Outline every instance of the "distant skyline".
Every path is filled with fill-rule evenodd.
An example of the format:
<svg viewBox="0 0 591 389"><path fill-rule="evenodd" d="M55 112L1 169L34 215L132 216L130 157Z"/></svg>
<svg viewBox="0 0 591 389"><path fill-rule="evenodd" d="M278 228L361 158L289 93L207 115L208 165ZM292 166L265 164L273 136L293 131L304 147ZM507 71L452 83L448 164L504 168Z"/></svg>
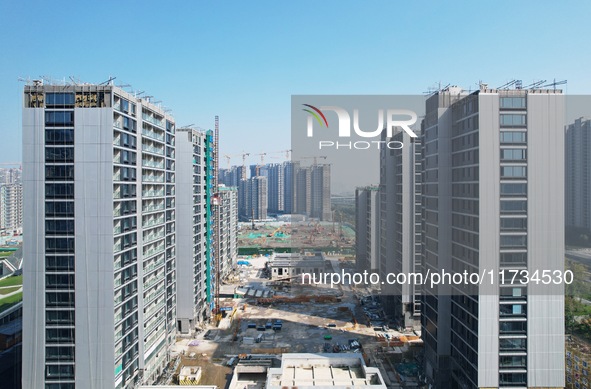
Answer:
<svg viewBox="0 0 591 389"><path fill-rule="evenodd" d="M285 150L290 148L290 99L294 94L420 94L439 83L475 89L479 80L497 87L514 78L523 80L524 85L543 79L569 80L564 92L571 94L585 94L590 91L588 37L582 26L586 26L591 4L586 2L511 1L455 2L418 1L405 3L385 1L215 2L122 2L106 1L98 3L68 2L4 2L0 3L0 28L2 47L0 62L0 109L3 116L0 132L3 146L0 162L21 162L22 83L18 77L35 79L42 76L69 81L70 76L83 82L100 83L116 76L115 85L130 84L128 90L143 91L171 109L179 126L193 124L206 129L213 128L215 114L220 116L221 155ZM247 164L260 162L260 157L251 155ZM230 163L241 164L241 158L234 157ZM266 159L270 164L283 158ZM220 167L228 166L223 158Z"/></svg>

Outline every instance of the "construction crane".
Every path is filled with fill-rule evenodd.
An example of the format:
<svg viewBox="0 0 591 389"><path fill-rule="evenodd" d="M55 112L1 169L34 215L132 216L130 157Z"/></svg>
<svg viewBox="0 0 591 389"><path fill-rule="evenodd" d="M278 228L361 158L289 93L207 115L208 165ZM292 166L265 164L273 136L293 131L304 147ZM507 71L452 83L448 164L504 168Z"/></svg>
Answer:
<svg viewBox="0 0 591 389"><path fill-rule="evenodd" d="M252 154L248 153L244 153L240 154L227 154L223 156L226 160L228 165L228 169L232 168L230 162L232 157L236 157L238 156L242 157L242 174L241 179L246 179L246 168L245 164L246 158L247 157Z"/></svg>
<svg viewBox="0 0 591 389"><path fill-rule="evenodd" d="M300 159L313 159L313 165L318 165L318 163L317 163L319 158L322 159L326 160L327 158L327 156L302 156L304 157L300 157Z"/></svg>
<svg viewBox="0 0 591 389"><path fill-rule="evenodd" d="M254 154L260 156L261 160L260 164L257 164L255 169L256 171L256 176L259 176L260 170L261 167L264 166L264 159L267 154L268 153L262 152L264 153Z"/></svg>

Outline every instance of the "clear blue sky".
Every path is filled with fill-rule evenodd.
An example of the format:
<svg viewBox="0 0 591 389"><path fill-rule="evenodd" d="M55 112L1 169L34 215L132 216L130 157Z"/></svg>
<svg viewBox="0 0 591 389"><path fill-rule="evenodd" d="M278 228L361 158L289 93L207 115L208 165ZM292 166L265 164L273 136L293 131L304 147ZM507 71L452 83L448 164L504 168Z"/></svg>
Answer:
<svg viewBox="0 0 591 389"><path fill-rule="evenodd" d="M100 1L0 1L0 110L3 119L0 125L2 144L0 161L21 161L21 95L23 84L17 77L38 78L41 74L61 79L73 76L83 81L98 83L116 75L116 84L126 83L153 96L172 109L178 125L194 123L205 128L212 128L214 115L221 115L221 153L228 154L282 150L290 147L290 98L292 94L419 94L439 82L474 88L480 79L496 87L514 78L523 79L524 85L540 79L568 79L567 93L588 93L591 89L589 23L591 1L541 1L419 1Z"/></svg>

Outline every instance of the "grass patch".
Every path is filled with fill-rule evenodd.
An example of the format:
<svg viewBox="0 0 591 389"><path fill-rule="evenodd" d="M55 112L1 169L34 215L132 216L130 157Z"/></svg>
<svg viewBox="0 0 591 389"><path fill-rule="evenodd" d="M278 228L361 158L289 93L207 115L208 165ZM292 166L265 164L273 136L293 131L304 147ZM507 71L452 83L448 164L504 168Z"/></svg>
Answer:
<svg viewBox="0 0 591 389"><path fill-rule="evenodd" d="M5 298L0 298L0 312L1 312L18 303L23 300L22 299L22 292L20 292L16 294Z"/></svg>
<svg viewBox="0 0 591 389"><path fill-rule="evenodd" d="M18 275L20 276L13 276L0 280L0 287L22 285L22 275Z"/></svg>
<svg viewBox="0 0 591 389"><path fill-rule="evenodd" d="M10 287L0 288L0 295L6 295L15 291L19 290L22 287L20 286L12 286L14 287Z"/></svg>
<svg viewBox="0 0 591 389"><path fill-rule="evenodd" d="M0 257L8 257L14 253L15 252L0 252Z"/></svg>

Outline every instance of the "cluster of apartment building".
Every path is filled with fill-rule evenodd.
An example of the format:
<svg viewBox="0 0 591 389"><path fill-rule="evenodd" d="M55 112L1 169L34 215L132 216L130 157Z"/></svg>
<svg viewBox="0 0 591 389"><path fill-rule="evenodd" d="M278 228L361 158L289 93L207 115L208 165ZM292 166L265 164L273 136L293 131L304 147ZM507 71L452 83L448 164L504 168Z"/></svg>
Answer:
<svg viewBox="0 0 591 389"><path fill-rule="evenodd" d="M380 150L380 186L357 188L357 262L360 269L377 272L383 277L389 273L412 272L432 273L442 271L480 273L484 271L564 269L565 150L564 117L564 96L559 89L494 89L482 84L476 92L467 92L456 86L437 91L427 98L419 136L412 139L402 132L393 137L405 144L401 150ZM381 291L387 309L400 325L420 328L424 345L424 369L428 384L438 388L487 388L532 387L559 388L565 386L564 299L562 286L504 281L479 285L440 285L434 288L418 285L384 285ZM570 127L569 133L575 133L583 124L579 121ZM581 148L581 141L567 141L568 147ZM576 212L583 222L585 215Z"/></svg>
<svg viewBox="0 0 591 389"><path fill-rule="evenodd" d="M36 82L24 88L23 105L24 282L23 297L23 388L52 388L97 387L130 388L140 384L151 384L160 376L170 359L170 350L178 334L190 334L216 312L215 299L218 284L235 267L237 252L237 189L218 186L216 176L217 140L214 131L198 131L191 128L177 128L173 117L159 106L109 83L94 85L49 85Z"/></svg>
<svg viewBox="0 0 591 389"><path fill-rule="evenodd" d="M332 221L331 201L330 165L314 163L308 166L304 166L298 161L285 161L287 162L250 166L250 176L245 166L233 166L228 169L219 169L219 181L228 186L238 187L238 200L239 216L241 220L263 220L272 215L296 214L322 221Z"/></svg>

